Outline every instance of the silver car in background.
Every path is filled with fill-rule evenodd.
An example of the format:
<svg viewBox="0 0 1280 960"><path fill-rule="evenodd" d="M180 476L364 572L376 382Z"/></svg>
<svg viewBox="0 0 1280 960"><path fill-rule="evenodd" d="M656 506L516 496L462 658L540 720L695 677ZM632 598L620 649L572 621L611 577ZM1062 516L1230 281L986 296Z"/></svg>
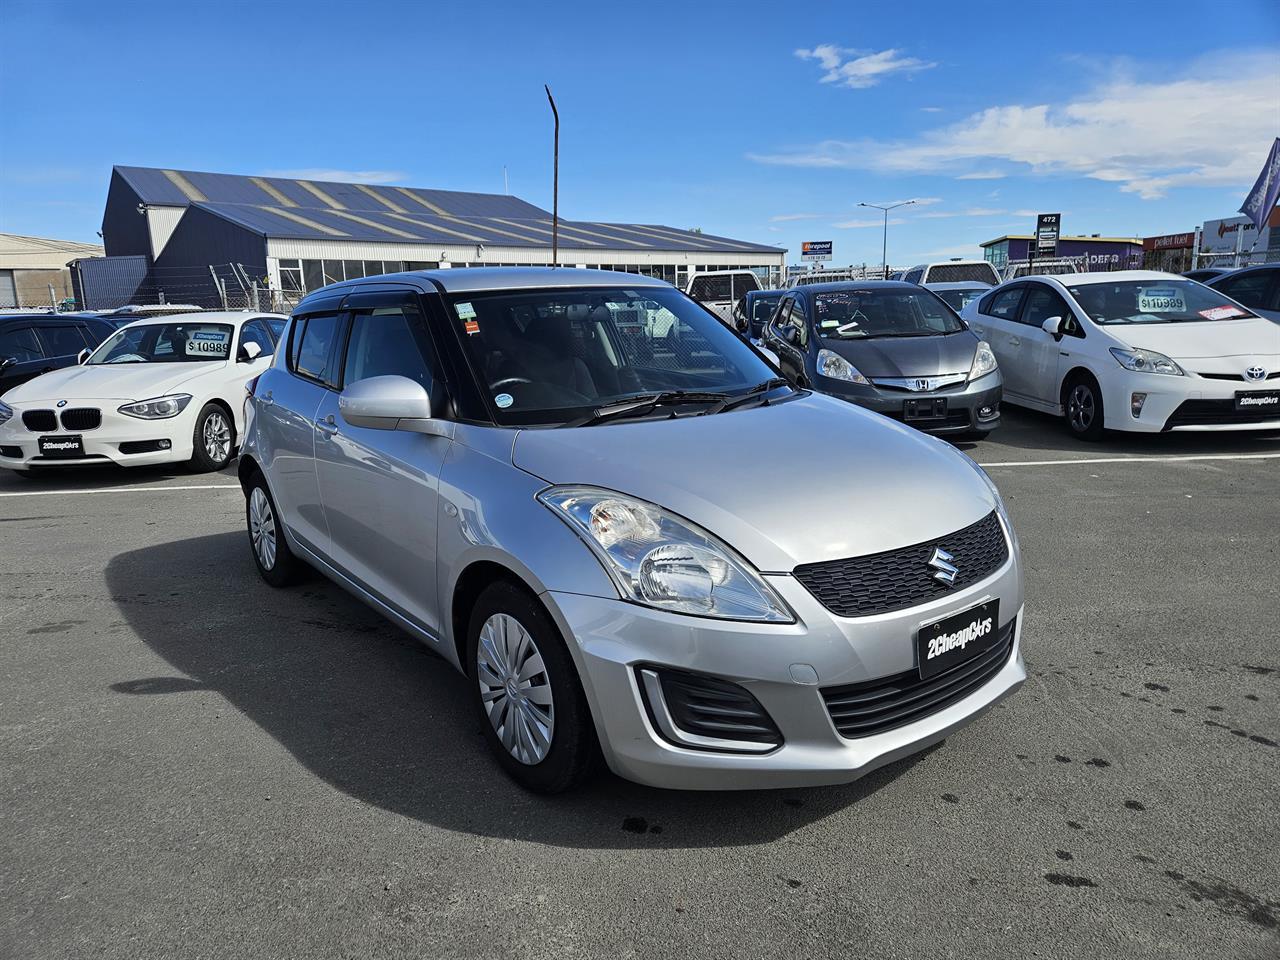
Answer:
<svg viewBox="0 0 1280 960"><path fill-rule="evenodd" d="M573 269L486 269L406 273L336 284L309 295L294 312L283 348L246 398L248 424L239 467L253 558L266 582L284 587L313 566L433 648L465 674L487 739L504 770L530 789L552 793L575 786L601 759L620 776L660 787L703 789L778 787L845 782L941 740L1022 685L1023 586L1016 538L996 488L976 464L947 444L838 400L793 387L730 330L671 286L637 275ZM626 319L656 304L665 323L634 324Z"/></svg>

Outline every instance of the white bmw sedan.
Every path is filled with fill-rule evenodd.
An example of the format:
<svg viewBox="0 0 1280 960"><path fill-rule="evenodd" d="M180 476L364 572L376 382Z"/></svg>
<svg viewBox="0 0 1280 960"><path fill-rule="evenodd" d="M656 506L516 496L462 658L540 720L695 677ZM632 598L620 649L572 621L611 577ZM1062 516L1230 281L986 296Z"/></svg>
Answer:
<svg viewBox="0 0 1280 960"><path fill-rule="evenodd" d="M1280 429L1280 328L1220 293L1197 282L1155 271L1121 271L1024 278L1006 283L966 305L962 314L973 330L991 345L1004 376L1004 401L1062 416L1071 432L1082 439L1100 439L1104 429L1146 432Z"/></svg>
<svg viewBox="0 0 1280 960"><path fill-rule="evenodd" d="M224 468L234 455L243 427L244 384L267 368L287 317L239 312L211 312L194 315L151 318L123 326L91 353L82 354L80 365L47 373L17 387L0 397L0 465L24 475L45 467L113 463L128 466L187 461L195 471L212 471Z"/></svg>

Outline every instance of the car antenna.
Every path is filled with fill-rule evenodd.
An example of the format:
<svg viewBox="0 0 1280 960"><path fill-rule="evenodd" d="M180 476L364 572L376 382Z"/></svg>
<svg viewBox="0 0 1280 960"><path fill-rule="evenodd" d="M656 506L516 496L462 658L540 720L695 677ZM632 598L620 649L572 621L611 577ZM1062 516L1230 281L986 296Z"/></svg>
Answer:
<svg viewBox="0 0 1280 960"><path fill-rule="evenodd" d="M554 120L553 173L553 242L552 267L558 266L558 157L559 117L555 102L548 85L543 84L552 110Z"/></svg>

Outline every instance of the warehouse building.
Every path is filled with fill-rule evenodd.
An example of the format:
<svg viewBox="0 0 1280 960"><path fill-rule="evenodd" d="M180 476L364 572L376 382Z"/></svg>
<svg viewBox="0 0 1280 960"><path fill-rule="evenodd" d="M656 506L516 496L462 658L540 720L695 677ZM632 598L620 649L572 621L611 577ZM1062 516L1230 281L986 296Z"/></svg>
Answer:
<svg viewBox="0 0 1280 960"><path fill-rule="evenodd" d="M238 303L248 296L270 298L259 302L289 305L306 292L335 281L412 269L552 264L552 214L515 196L401 187L118 166L113 169L102 229L107 259L117 265L80 263L86 301L93 307L113 305L107 301L156 300L213 305L225 296ZM620 270L654 276L683 287L692 271L751 268L767 286L778 282L785 267L785 249L654 224L560 220L559 263L566 266ZM127 292L97 278L131 276ZM138 264L148 265L139 281Z"/></svg>
<svg viewBox="0 0 1280 960"><path fill-rule="evenodd" d="M54 307L73 295L68 263L79 257L102 256L104 247L77 242L0 233L0 308L33 307L37 306Z"/></svg>
<svg viewBox="0 0 1280 960"><path fill-rule="evenodd" d="M1077 260L1084 271L1106 271L1140 268L1143 256L1143 241L1139 238L1105 237L1096 234L1085 236L1061 236L1058 241L1056 257ZM981 244L985 259L1002 274L1008 262L1027 261L1035 238L1031 234L1002 236Z"/></svg>

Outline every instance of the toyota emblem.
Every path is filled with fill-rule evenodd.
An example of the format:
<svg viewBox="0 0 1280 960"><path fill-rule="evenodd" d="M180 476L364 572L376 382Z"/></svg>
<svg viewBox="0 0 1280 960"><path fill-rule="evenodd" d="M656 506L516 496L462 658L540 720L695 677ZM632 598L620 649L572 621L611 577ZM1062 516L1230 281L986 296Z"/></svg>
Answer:
<svg viewBox="0 0 1280 960"><path fill-rule="evenodd" d="M1268 371L1264 368L1260 366L1252 366L1245 371L1246 378L1253 381L1260 381L1266 378Z"/></svg>

